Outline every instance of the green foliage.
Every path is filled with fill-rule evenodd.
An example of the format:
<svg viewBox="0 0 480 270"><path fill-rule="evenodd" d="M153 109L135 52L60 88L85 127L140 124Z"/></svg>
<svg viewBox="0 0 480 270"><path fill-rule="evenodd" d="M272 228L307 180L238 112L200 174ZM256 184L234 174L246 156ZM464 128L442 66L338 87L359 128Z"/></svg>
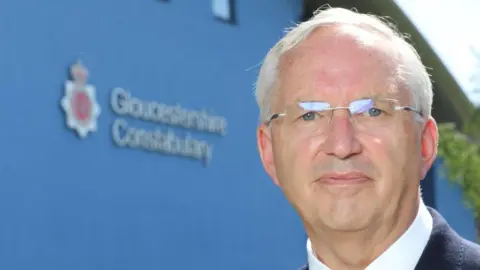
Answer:
<svg viewBox="0 0 480 270"><path fill-rule="evenodd" d="M467 123L465 125L463 129L463 133L467 134L469 136L473 139L476 140L476 143L480 143L480 108L478 108L474 113L472 116L471 120Z"/></svg>
<svg viewBox="0 0 480 270"><path fill-rule="evenodd" d="M439 124L439 134L438 155L443 158L448 178L455 183L458 183L463 189L466 204L473 209L476 216L480 218L480 146L479 142L480 134L480 110L477 110L469 123L465 124L463 130L459 131L454 124L448 123Z"/></svg>

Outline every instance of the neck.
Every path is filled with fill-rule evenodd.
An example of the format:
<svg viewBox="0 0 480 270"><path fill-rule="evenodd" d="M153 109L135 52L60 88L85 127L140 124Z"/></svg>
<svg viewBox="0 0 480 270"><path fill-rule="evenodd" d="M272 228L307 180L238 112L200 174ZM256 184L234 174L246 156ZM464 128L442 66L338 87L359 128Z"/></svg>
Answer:
<svg viewBox="0 0 480 270"><path fill-rule="evenodd" d="M332 269L364 269L394 243L409 227L413 222L416 217L421 198L417 197L411 200L413 203L400 207L391 218L382 218L375 222L369 227L359 231L341 231L322 228L317 230L309 230L309 236L315 256L321 261Z"/></svg>

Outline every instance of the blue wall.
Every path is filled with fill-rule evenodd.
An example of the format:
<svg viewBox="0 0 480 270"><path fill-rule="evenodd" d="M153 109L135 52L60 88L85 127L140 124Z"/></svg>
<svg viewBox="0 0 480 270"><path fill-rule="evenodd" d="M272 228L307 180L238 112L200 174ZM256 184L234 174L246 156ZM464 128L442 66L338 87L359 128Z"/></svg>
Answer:
<svg viewBox="0 0 480 270"><path fill-rule="evenodd" d="M472 210L466 206L462 190L460 186L451 182L447 177L447 172L442 159L438 158L434 164L433 168L431 170L434 176L433 178L435 187L434 189L435 195L435 207L447 221L453 229L457 231L461 236L475 242L478 240L476 233L476 224Z"/></svg>
<svg viewBox="0 0 480 270"><path fill-rule="evenodd" d="M0 137L0 269L35 269L42 270L103 269L128 270L169 269L295 269L305 262L305 238L301 224L295 213L264 173L256 152L255 133L257 114L252 87L258 68L249 69L261 61L267 49L281 36L283 29L300 17L301 0L237 0L235 25L225 24L213 18L210 1L133 1L119 0L53 1L11 0L0 2L0 122L3 128ZM205 108L228 119L228 130L226 136L188 130L123 117L130 125L147 129L173 130L178 136L190 135L213 145L213 159L207 168L195 160L118 147L111 140L111 126L117 117L109 106L110 92L115 87L127 88L135 97L198 110ZM69 68L79 57L90 71L89 82L96 87L96 96L101 109L97 131L83 140L66 127L64 114L60 105Z"/></svg>

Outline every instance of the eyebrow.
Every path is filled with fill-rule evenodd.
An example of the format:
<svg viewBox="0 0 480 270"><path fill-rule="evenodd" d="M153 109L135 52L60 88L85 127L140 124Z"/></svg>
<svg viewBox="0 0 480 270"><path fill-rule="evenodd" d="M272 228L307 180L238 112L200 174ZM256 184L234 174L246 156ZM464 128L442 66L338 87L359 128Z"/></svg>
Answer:
<svg viewBox="0 0 480 270"><path fill-rule="evenodd" d="M349 102L365 99L374 99L372 100L378 99L397 100L396 98L392 97L385 96L385 95L376 94L374 95L366 96L362 96L355 98L351 99ZM305 102L321 102L331 104L327 101L323 100L302 100L298 98L294 100L298 103Z"/></svg>
<svg viewBox="0 0 480 270"><path fill-rule="evenodd" d="M375 94L373 95L367 96L363 96L357 99L354 100L363 99L393 99L393 98L385 96L384 94Z"/></svg>

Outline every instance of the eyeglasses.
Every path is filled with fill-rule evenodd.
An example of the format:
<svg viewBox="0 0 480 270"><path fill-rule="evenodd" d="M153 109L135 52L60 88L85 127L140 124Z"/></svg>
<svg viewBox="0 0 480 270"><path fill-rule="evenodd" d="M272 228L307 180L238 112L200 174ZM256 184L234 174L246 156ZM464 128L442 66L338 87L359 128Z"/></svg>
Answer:
<svg viewBox="0 0 480 270"><path fill-rule="evenodd" d="M300 132L309 132L322 133L328 130L330 124L335 110L345 109L349 111L350 116L357 127L367 130L377 130L383 127L388 126L395 120L395 111L411 111L423 116L420 110L409 106L398 106L399 101L394 99L386 98L362 98L364 99L355 100L350 103L348 107L332 107L329 103L320 101L301 101L290 107L285 111L281 113L273 114L266 123L267 127L271 125L272 121L280 117L284 117L284 124L288 127Z"/></svg>

